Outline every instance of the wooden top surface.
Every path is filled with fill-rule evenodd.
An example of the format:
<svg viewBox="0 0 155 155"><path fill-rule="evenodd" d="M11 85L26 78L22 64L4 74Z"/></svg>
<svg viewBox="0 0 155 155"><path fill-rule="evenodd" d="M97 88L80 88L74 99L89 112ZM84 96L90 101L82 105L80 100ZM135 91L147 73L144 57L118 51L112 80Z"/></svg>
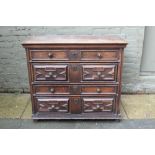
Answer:
<svg viewBox="0 0 155 155"><path fill-rule="evenodd" d="M34 36L27 38L27 40L22 43L23 45L32 44L127 44L127 42L125 40L115 36L99 36L83 35L50 35L48 36Z"/></svg>

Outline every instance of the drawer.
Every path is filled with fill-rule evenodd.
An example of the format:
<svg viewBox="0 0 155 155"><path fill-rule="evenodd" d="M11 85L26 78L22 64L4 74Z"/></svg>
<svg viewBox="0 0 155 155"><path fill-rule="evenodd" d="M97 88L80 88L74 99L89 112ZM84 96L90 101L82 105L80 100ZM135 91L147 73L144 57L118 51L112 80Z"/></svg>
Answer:
<svg viewBox="0 0 155 155"><path fill-rule="evenodd" d="M34 64L32 65L34 74L33 77L34 81L67 81L68 79L68 66L66 65L60 65L44 64Z"/></svg>
<svg viewBox="0 0 155 155"><path fill-rule="evenodd" d="M115 64L102 64L98 65L94 64L88 65L89 64L85 65L82 65L82 80L85 81L116 81L117 75L117 65Z"/></svg>
<svg viewBox="0 0 155 155"><path fill-rule="evenodd" d="M47 82L56 83L58 84L61 80L61 83L84 83L88 83L96 82L94 83L103 82L109 82L109 83L118 81L117 80L117 74L118 64L116 63L111 64L109 63L96 63L98 64L92 63L93 64L85 63L65 63L61 64L57 63L57 65L52 63L40 63L36 64L32 64L33 76L33 81L38 82Z"/></svg>
<svg viewBox="0 0 155 155"><path fill-rule="evenodd" d="M92 62L93 60L100 61L115 61L119 60L119 53L118 51L108 50L84 50L82 51L81 52L81 60L87 61L91 60Z"/></svg>
<svg viewBox="0 0 155 155"><path fill-rule="evenodd" d="M68 56L68 52L65 50L30 50L30 59L36 61L46 61L53 60L51 61L56 60L61 60L59 61L64 60L69 60Z"/></svg>
<svg viewBox="0 0 155 155"><path fill-rule="evenodd" d="M117 92L117 85L94 85L96 86L92 85L34 85L33 88L34 90L34 94L39 95L70 95L87 95L91 94L98 95L103 94L101 95L108 94L116 94Z"/></svg>
<svg viewBox="0 0 155 155"><path fill-rule="evenodd" d="M64 97L60 96L62 97L35 97L35 101L36 107L37 112L49 112L67 113L74 114L87 113L91 113L106 112L110 113L114 112L115 101L115 97L111 96L103 97L97 96L99 97L84 97L82 96Z"/></svg>
<svg viewBox="0 0 155 155"><path fill-rule="evenodd" d="M81 50L77 49L71 50L48 50L44 49L46 50L39 49L41 50L30 50L30 59L33 61L118 61L119 59L119 51L115 50Z"/></svg>
<svg viewBox="0 0 155 155"><path fill-rule="evenodd" d="M36 97L35 100L37 108L37 111L40 112L56 112L65 113L69 112L69 98L67 97L58 97L60 98L56 97Z"/></svg>
<svg viewBox="0 0 155 155"><path fill-rule="evenodd" d="M81 101L80 97L73 96L75 97L35 97L36 112L50 112L67 113L72 113L74 114L81 113L82 110L81 105Z"/></svg>
<svg viewBox="0 0 155 155"><path fill-rule="evenodd" d="M115 97L84 97L82 98L82 102L83 112L86 113L101 112L108 112L112 113L114 111L115 101Z"/></svg>

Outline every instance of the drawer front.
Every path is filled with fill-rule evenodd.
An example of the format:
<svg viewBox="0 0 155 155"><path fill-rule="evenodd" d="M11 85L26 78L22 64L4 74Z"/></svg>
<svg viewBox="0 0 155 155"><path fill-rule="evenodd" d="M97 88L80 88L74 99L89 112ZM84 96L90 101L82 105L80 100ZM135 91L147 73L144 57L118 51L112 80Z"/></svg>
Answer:
<svg viewBox="0 0 155 155"><path fill-rule="evenodd" d="M70 94L70 86L66 86L58 85L60 86L54 85L47 85L49 86L43 85L38 85L34 86L34 93L37 95L57 95L64 94L65 95Z"/></svg>
<svg viewBox="0 0 155 155"><path fill-rule="evenodd" d="M48 50L44 49L46 50L39 49L41 50L30 50L30 59L33 61L81 61L79 60L84 61L118 61L119 59L119 51L115 50L81 50L77 49L71 50Z"/></svg>
<svg viewBox="0 0 155 155"><path fill-rule="evenodd" d="M53 113L51 112L67 113L77 114L82 112L81 102L81 98L79 97L73 96L75 97L35 97L35 101L37 109L37 112L49 112Z"/></svg>
<svg viewBox="0 0 155 155"><path fill-rule="evenodd" d="M115 64L113 65L82 65L82 80L85 81L116 81L117 69L117 65Z"/></svg>
<svg viewBox="0 0 155 155"><path fill-rule="evenodd" d="M79 85L35 85L33 86L34 92L37 95L67 95L87 95L92 94L96 95L105 94L117 94L117 87L116 85L112 86L108 85L104 86L99 85L98 87L98 85L94 86L93 84L93 86L89 85L81 85L83 86Z"/></svg>
<svg viewBox="0 0 155 155"><path fill-rule="evenodd" d="M34 81L67 81L68 79L68 66L66 65L44 65L40 64L40 65L35 64L37 65L32 65L33 69L34 75L33 77Z"/></svg>
<svg viewBox="0 0 155 155"><path fill-rule="evenodd" d="M47 98L47 97L45 98L41 97L37 97L36 99L35 97L37 107L37 111L40 112L56 112L65 113L69 112L69 98L67 97L61 98L63 97L56 98L58 97Z"/></svg>
<svg viewBox="0 0 155 155"><path fill-rule="evenodd" d="M35 101L37 109L37 112L54 112L75 114L89 113L107 112L110 113L114 112L115 97L79 97L73 96L75 97L35 97Z"/></svg>
<svg viewBox="0 0 155 155"><path fill-rule="evenodd" d="M83 105L83 112L86 113L101 112L111 112L111 114L114 110L114 107L115 101L114 97L83 97L82 102L83 102L82 107Z"/></svg>
<svg viewBox="0 0 155 155"><path fill-rule="evenodd" d="M61 60L59 61L64 60L69 60L68 56L68 52L63 50L30 50L30 56L32 60L37 61L43 61L41 60L46 61L53 60L51 61L56 60Z"/></svg>
<svg viewBox="0 0 155 155"><path fill-rule="evenodd" d="M68 82L75 83L80 83L103 82L116 82L117 80L117 63L113 64L101 63L95 64L95 63L88 65L88 62L87 64L81 63L65 63L64 65L60 64L54 65L52 63L40 64L32 64L33 74L33 81L44 82L59 83L61 80L61 83L70 83Z"/></svg>
<svg viewBox="0 0 155 155"><path fill-rule="evenodd" d="M98 95L101 94L116 94L117 92L117 86L110 86L106 85L108 86L104 86L98 85L100 86L95 85L97 86L82 86L81 90L81 94L85 95L90 94Z"/></svg>
<svg viewBox="0 0 155 155"><path fill-rule="evenodd" d="M91 60L94 61L92 60L101 61L114 61L119 60L119 56L118 51L104 50L84 50L86 51L81 51L81 60L83 60L87 61Z"/></svg>

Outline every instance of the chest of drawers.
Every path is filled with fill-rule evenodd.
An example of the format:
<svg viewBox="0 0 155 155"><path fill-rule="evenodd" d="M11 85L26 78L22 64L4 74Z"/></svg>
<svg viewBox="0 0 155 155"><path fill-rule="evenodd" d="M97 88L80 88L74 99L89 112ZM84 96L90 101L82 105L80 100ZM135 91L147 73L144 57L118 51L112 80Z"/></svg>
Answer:
<svg viewBox="0 0 155 155"><path fill-rule="evenodd" d="M35 119L120 119L120 115L121 78L123 57L123 51L127 44L123 39L106 36L70 36L60 35L58 36L48 36L32 37L30 38L22 44L26 51L30 86L32 105L32 118Z"/></svg>

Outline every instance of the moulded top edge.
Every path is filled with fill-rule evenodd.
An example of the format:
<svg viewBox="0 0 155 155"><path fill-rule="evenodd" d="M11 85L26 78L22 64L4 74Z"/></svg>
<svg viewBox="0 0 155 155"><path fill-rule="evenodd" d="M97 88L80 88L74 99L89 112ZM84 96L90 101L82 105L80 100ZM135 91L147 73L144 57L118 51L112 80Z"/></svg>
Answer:
<svg viewBox="0 0 155 155"><path fill-rule="evenodd" d="M44 36L33 36L28 38L22 43L23 47L24 45L33 44L125 44L126 46L127 42L125 40L119 37L115 36L100 36L84 35L46 35Z"/></svg>

